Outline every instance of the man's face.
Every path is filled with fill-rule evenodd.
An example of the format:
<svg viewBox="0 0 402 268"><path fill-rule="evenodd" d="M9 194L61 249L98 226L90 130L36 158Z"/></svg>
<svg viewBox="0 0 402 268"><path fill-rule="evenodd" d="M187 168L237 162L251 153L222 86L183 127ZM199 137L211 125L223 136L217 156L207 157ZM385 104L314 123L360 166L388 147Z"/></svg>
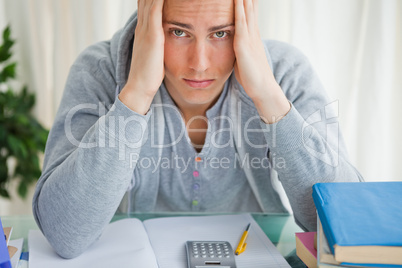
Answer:
<svg viewBox="0 0 402 268"><path fill-rule="evenodd" d="M179 106L185 109L200 105L200 107L209 107L215 102L222 90L225 82L232 72L235 60L235 56L233 48L234 26L234 9L233 0L165 0L163 14L163 26L165 34L165 54L164 58L165 66L165 84L170 94Z"/></svg>

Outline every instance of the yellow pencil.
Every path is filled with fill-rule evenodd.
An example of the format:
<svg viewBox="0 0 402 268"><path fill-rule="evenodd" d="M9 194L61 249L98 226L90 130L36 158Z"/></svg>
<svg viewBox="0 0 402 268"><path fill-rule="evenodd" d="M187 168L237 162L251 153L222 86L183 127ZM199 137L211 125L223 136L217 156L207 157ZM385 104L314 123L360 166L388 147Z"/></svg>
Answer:
<svg viewBox="0 0 402 268"><path fill-rule="evenodd" d="M238 255L242 253L246 249L247 243L245 243L247 238L249 229L250 227L250 223L249 223L241 238L239 243L235 252L235 255Z"/></svg>

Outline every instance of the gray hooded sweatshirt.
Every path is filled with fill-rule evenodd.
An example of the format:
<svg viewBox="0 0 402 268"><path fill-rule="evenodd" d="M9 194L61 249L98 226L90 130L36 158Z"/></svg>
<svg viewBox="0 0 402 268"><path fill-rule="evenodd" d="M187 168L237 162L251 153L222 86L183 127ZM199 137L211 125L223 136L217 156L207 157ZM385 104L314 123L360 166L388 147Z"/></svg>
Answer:
<svg viewBox="0 0 402 268"><path fill-rule="evenodd" d="M313 184L320 182L349 181L362 181L360 174L348 161L345 147L339 131L336 102L330 102L319 80L305 57L295 47L276 41L264 41L266 55L275 77L291 104L291 111L275 124L266 124L262 122L252 101L232 74L226 83L218 101L207 111L208 129L202 150L198 153L191 144L181 115L163 83L157 93L147 115L137 114L122 103L117 96L128 79L136 21L135 13L123 29L116 33L111 40L92 45L81 54L71 68L62 100L47 142L43 172L37 184L33 202L33 213L38 226L59 255L66 258L78 256L101 235L102 231L116 212L194 211L199 212L259 212L274 213L293 212L296 222L305 230L316 230L316 214L311 194Z"/></svg>

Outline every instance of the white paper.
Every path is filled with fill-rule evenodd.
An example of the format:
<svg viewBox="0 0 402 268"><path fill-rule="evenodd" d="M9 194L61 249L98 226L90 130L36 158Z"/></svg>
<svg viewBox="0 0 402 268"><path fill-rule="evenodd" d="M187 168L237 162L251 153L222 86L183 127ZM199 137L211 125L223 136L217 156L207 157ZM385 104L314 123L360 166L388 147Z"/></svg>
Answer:
<svg viewBox="0 0 402 268"><path fill-rule="evenodd" d="M9 233L7 237L6 235L6 243L7 247L9 244L13 229L12 227L8 227L10 228L10 232Z"/></svg>
<svg viewBox="0 0 402 268"><path fill-rule="evenodd" d="M157 268L156 259L141 221L137 219L132 218L117 221L110 224L106 227L100 239L96 242L81 255L73 259L64 259L57 255L51 246L41 232L37 230L30 230L28 242L29 244L29 268L72 268L70 267L79 268L95 267L99 268L122 267L136 267Z"/></svg>
<svg viewBox="0 0 402 268"><path fill-rule="evenodd" d="M12 268L17 268L18 266L19 261L21 254L23 243L23 238L15 240L10 240L8 244L10 246L12 246L18 249L17 251L10 260L11 262Z"/></svg>
<svg viewBox="0 0 402 268"><path fill-rule="evenodd" d="M29 268L29 264L28 261L24 260L19 260L17 268Z"/></svg>
<svg viewBox="0 0 402 268"><path fill-rule="evenodd" d="M235 256L236 260L237 268L264 268L273 267L278 268L290 266L251 216L250 214L243 214L239 215L200 216L186 217L175 217L152 219L144 221L144 225L146 229L157 259L160 268L186 268L185 242L189 240L199 240L228 241L235 250L242 235L249 222L251 225L247 240L247 248L242 254Z"/></svg>
<svg viewBox="0 0 402 268"><path fill-rule="evenodd" d="M102 237L80 256L74 259L68 260L62 258L57 255L40 231L29 231L29 268L67 268L95 267L100 268L105 267L174 268L186 268L187 261L185 247L185 241L193 240L228 241L235 250L240 239L247 225L251 223L248 237L246 250L236 257L237 268L264 268L273 267L277 268L290 267L286 261L254 220L249 213L239 215L200 216L184 217L172 217L147 220L143 224L137 219L125 219L109 224L104 231Z"/></svg>

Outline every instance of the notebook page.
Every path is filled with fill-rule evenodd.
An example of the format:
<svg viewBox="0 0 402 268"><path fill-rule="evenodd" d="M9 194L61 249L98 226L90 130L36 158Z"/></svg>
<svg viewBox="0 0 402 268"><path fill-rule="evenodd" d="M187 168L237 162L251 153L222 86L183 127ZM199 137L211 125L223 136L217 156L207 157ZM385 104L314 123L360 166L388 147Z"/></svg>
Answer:
<svg viewBox="0 0 402 268"><path fill-rule="evenodd" d="M29 233L29 268L70 268L80 268L95 267L99 268L122 267L137 267L158 268L156 261L155 256L143 225L141 221L137 219L124 219L109 224L105 229L101 237L81 255L73 259L64 259L57 255L42 233L38 230L31 230Z"/></svg>
<svg viewBox="0 0 402 268"><path fill-rule="evenodd" d="M242 214L240 215L198 216L184 217L175 217L152 219L144 221L144 225L146 229L157 259L160 268L186 268L187 262L185 248L185 242L189 240L219 240L228 241L235 250L242 235L248 223L252 223L247 240L247 248L242 254L235 256L236 262L238 268L245 268L290 267L289 265L255 221L250 214Z"/></svg>
<svg viewBox="0 0 402 268"><path fill-rule="evenodd" d="M17 268L18 266L19 261L23 245L23 238L15 240L10 240L8 245L11 246L12 246L18 249L17 251L10 260L12 267L13 268Z"/></svg>

